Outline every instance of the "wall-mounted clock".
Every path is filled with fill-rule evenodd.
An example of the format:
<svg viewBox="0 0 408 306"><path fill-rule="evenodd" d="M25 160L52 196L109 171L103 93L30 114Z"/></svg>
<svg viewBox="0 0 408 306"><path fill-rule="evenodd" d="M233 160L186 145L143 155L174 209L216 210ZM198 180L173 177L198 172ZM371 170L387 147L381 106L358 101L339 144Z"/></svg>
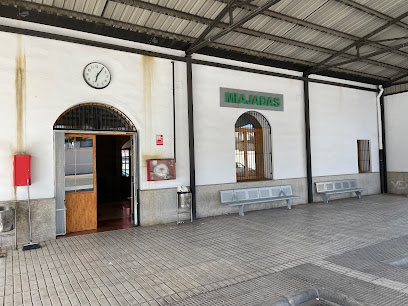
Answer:
<svg viewBox="0 0 408 306"><path fill-rule="evenodd" d="M84 68L83 75L85 82L90 86L96 89L102 89L108 86L111 80L111 76L110 72L106 66L100 63L94 62L90 63Z"/></svg>

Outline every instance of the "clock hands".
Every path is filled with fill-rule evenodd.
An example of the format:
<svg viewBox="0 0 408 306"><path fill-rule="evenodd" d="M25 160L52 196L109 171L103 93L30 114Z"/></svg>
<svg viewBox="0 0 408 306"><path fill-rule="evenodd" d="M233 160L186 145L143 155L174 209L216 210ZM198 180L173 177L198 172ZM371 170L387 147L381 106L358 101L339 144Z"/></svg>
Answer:
<svg viewBox="0 0 408 306"><path fill-rule="evenodd" d="M95 81L96 82L98 78L99 75L105 67L102 67L102 68L96 76Z"/></svg>

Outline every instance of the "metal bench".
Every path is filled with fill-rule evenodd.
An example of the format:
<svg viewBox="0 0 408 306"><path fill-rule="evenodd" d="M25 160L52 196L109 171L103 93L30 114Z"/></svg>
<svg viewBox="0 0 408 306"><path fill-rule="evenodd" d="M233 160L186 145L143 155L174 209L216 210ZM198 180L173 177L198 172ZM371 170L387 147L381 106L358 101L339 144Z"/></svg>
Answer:
<svg viewBox="0 0 408 306"><path fill-rule="evenodd" d="M354 179L347 180L343 180L324 182L315 182L317 192L322 198L325 203L329 203L328 202L330 195L335 194L346 193L351 192L355 192L358 198L362 198L361 197L362 192L367 188L361 188L357 186L357 181Z"/></svg>
<svg viewBox="0 0 408 306"><path fill-rule="evenodd" d="M244 217L244 205L269 202L275 201L286 200L287 205L288 209L291 209L291 200L294 199L301 198L298 196L292 196L292 189L291 185L284 185L282 186L263 187L257 188L240 189L230 190L220 190L221 199L221 203L226 204L229 206L239 206L239 215Z"/></svg>

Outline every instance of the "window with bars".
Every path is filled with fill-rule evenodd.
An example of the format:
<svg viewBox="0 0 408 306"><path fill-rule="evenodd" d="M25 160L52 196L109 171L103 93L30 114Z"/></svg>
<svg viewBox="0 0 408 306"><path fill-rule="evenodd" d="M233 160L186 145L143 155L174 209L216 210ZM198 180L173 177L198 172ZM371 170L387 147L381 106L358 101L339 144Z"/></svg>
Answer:
<svg viewBox="0 0 408 306"><path fill-rule="evenodd" d="M54 125L54 130L83 130L106 131L126 131L133 132L134 129L129 119L122 113L118 110L112 107L106 105L94 103L86 103L71 108L63 113L57 120Z"/></svg>
<svg viewBox="0 0 408 306"><path fill-rule="evenodd" d="M363 173L372 171L371 170L370 149L370 141L368 140L357 140L358 154L358 163L359 173Z"/></svg>
<svg viewBox="0 0 408 306"><path fill-rule="evenodd" d="M272 157L271 134L271 128L267 120L259 113L252 110L241 115L236 122L235 127L235 155L236 175L237 181L241 181L263 179L272 179Z"/></svg>

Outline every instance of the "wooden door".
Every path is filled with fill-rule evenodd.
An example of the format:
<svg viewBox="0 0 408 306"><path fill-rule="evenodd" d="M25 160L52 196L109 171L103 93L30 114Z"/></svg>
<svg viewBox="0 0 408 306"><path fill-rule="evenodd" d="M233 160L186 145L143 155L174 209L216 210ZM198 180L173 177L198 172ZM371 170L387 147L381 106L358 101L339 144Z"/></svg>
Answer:
<svg viewBox="0 0 408 306"><path fill-rule="evenodd" d="M97 228L97 196L96 173L96 148L95 143L96 139L95 135L83 134L65 134L65 189L66 211L66 233L95 229Z"/></svg>

